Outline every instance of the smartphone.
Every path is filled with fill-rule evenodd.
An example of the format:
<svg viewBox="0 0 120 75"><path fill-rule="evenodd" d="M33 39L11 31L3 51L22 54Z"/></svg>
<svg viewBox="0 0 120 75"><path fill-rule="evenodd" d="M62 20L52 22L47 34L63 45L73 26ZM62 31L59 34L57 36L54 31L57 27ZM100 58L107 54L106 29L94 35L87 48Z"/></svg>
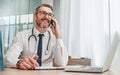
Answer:
<svg viewBox="0 0 120 75"><path fill-rule="evenodd" d="M51 19L50 27L52 27L54 25L54 21L52 20Z"/></svg>

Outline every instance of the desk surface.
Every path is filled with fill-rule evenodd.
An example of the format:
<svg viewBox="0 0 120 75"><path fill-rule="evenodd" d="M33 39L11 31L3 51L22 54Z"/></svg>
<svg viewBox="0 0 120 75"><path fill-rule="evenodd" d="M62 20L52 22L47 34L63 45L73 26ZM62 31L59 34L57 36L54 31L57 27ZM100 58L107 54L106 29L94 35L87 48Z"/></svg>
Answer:
<svg viewBox="0 0 120 75"><path fill-rule="evenodd" d="M110 70L106 72L102 73L88 73L74 72L66 72L63 70L22 70L9 68L5 68L5 71L0 71L0 75L50 75L48 74L53 75L94 75L92 74L97 75L119 75L120 69L120 67L118 68L115 67L113 68L114 67L110 68Z"/></svg>

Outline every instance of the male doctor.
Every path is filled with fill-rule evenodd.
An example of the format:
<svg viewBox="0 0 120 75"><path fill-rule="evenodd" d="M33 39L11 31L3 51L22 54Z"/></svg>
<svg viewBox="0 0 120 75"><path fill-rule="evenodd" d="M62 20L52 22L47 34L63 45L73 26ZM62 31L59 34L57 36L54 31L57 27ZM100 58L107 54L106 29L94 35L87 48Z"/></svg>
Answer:
<svg viewBox="0 0 120 75"><path fill-rule="evenodd" d="M57 22L53 17L53 9L51 5L45 4L41 4L43 5L38 6L35 11L34 15L34 19L36 23L36 25L31 29L22 31L17 34L9 48L5 56L5 66L8 67L15 67L19 69L25 70L32 69L39 66L42 67L52 67L53 65L53 60L52 60L54 57L54 61L57 65L58 66L65 66L67 63L68 59L68 55L67 51L64 46L62 39ZM50 26L51 25L53 26Z"/></svg>

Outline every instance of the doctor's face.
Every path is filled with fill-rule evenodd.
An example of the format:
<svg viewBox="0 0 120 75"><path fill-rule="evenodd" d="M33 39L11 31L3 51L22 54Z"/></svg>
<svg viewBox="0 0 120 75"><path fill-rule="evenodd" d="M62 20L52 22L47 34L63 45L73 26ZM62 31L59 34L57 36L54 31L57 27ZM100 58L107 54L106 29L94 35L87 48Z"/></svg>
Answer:
<svg viewBox="0 0 120 75"><path fill-rule="evenodd" d="M51 23L51 20L53 16L53 13L51 9L47 7L43 6L39 8L37 12L34 16L35 22L36 20L36 25L37 25L41 28L48 28L50 23Z"/></svg>

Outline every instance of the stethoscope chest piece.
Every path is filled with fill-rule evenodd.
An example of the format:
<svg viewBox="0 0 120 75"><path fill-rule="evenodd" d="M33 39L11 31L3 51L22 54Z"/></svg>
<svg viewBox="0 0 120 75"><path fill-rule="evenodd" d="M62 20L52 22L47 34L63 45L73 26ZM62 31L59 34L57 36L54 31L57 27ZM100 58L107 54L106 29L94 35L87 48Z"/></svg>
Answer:
<svg viewBox="0 0 120 75"><path fill-rule="evenodd" d="M47 49L45 52L45 55L48 55L49 53L49 51Z"/></svg>

